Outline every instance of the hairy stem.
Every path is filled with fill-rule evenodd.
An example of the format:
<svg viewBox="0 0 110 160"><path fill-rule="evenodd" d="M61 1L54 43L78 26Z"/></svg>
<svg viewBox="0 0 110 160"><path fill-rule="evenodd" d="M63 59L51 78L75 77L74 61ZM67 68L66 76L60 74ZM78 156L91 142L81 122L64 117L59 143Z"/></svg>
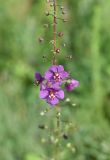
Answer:
<svg viewBox="0 0 110 160"><path fill-rule="evenodd" d="M60 131L61 127L60 129L60 107L58 106L56 106L56 111L57 109L56 114L56 139L59 141L57 142L55 148L56 146L55 153L55 160L59 160L60 156L59 153L60 155L60 133L61 135Z"/></svg>
<svg viewBox="0 0 110 160"><path fill-rule="evenodd" d="M54 7L54 15L53 24L54 38L53 51L53 57L52 61L53 65L56 65L56 33L57 35L56 30L56 24L57 26L56 17L56 7L57 9L56 5L57 7L56 0L52 1L55 3L53 3Z"/></svg>
<svg viewBox="0 0 110 160"><path fill-rule="evenodd" d="M53 53L52 64L55 65L56 65L56 43L57 29L57 13L56 15L57 11L57 0L53 0L54 9L53 20L53 38L54 36L53 40L54 38L53 49ZM56 106L56 138L58 141L57 143L56 141L55 150L55 158L54 156L55 160L59 160L59 156L60 150L59 152L60 146L60 107L58 106Z"/></svg>

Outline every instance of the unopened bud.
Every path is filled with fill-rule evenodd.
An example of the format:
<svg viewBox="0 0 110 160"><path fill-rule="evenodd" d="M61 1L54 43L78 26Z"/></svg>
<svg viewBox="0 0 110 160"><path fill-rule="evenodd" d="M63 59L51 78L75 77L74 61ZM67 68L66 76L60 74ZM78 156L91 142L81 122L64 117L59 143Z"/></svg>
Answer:
<svg viewBox="0 0 110 160"><path fill-rule="evenodd" d="M76 148L74 147L72 147L71 150L74 154L76 150Z"/></svg>
<svg viewBox="0 0 110 160"><path fill-rule="evenodd" d="M43 43L44 42L44 38L40 37L39 37L38 41L40 42L38 43Z"/></svg>
<svg viewBox="0 0 110 160"><path fill-rule="evenodd" d="M41 141L42 143L46 143L46 139L44 138L42 138Z"/></svg>
<svg viewBox="0 0 110 160"><path fill-rule="evenodd" d="M60 141L59 140L57 137L54 141L55 145L56 144Z"/></svg>
<svg viewBox="0 0 110 160"><path fill-rule="evenodd" d="M62 14L66 14L66 11L62 11Z"/></svg>
<svg viewBox="0 0 110 160"><path fill-rule="evenodd" d="M50 6L53 7L54 5L55 4L51 3Z"/></svg>
<svg viewBox="0 0 110 160"><path fill-rule="evenodd" d="M45 130L45 125L39 125L38 127L43 130L44 128Z"/></svg>
<svg viewBox="0 0 110 160"><path fill-rule="evenodd" d="M71 148L72 147L71 143L67 143L67 148Z"/></svg>
<svg viewBox="0 0 110 160"><path fill-rule="evenodd" d="M70 98L66 98L65 102L66 100L66 102L70 102Z"/></svg>
<svg viewBox="0 0 110 160"><path fill-rule="evenodd" d="M48 24L44 24L44 28L48 28Z"/></svg>
<svg viewBox="0 0 110 160"><path fill-rule="evenodd" d="M63 18L63 22L68 22L68 20L64 19Z"/></svg>
<svg viewBox="0 0 110 160"><path fill-rule="evenodd" d="M43 112L41 112L40 115L43 116L46 114Z"/></svg>
<svg viewBox="0 0 110 160"><path fill-rule="evenodd" d="M59 32L58 35L60 37L62 37L64 34L61 32Z"/></svg>
<svg viewBox="0 0 110 160"><path fill-rule="evenodd" d="M64 9L64 7L62 6L59 8Z"/></svg>
<svg viewBox="0 0 110 160"><path fill-rule="evenodd" d="M71 55L66 56L67 59L72 59L74 57Z"/></svg>
<svg viewBox="0 0 110 160"><path fill-rule="evenodd" d="M63 137L66 141L68 139L68 135L67 134L63 134Z"/></svg>
<svg viewBox="0 0 110 160"><path fill-rule="evenodd" d="M45 15L48 16L51 14L47 11L46 13L45 11Z"/></svg>
<svg viewBox="0 0 110 160"><path fill-rule="evenodd" d="M77 104L73 103L72 106L75 107L76 105Z"/></svg>

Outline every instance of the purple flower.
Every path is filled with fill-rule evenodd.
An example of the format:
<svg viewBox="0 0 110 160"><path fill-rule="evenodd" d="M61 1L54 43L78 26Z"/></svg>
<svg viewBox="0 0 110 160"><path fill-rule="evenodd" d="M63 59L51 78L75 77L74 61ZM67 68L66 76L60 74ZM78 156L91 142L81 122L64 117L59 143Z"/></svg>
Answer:
<svg viewBox="0 0 110 160"><path fill-rule="evenodd" d="M45 79L54 83L58 82L61 83L62 81L63 80L69 76L68 72L66 72L64 71L64 67L61 65L53 65L53 66L49 68L49 69L45 74Z"/></svg>
<svg viewBox="0 0 110 160"><path fill-rule="evenodd" d="M39 85L40 84L42 83L44 79L39 72L36 72L35 75L35 84Z"/></svg>
<svg viewBox="0 0 110 160"><path fill-rule="evenodd" d="M79 85L79 81L72 79L73 80L69 80L67 83L66 81L65 88L67 91L71 91L76 87Z"/></svg>
<svg viewBox="0 0 110 160"><path fill-rule="evenodd" d="M64 91L60 89L59 84L58 83L54 84L53 84L49 82L48 81L46 85L42 84L40 91L40 98L46 100L47 102L48 103L53 106L57 104L58 104L60 99L64 99Z"/></svg>

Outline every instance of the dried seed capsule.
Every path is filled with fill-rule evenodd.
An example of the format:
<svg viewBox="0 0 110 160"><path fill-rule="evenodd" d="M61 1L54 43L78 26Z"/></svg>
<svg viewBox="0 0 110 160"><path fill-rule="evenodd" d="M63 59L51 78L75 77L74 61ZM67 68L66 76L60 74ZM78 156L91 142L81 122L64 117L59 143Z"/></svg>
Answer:
<svg viewBox="0 0 110 160"><path fill-rule="evenodd" d="M69 55L65 57L68 59L73 59L73 56L71 55Z"/></svg>
<svg viewBox="0 0 110 160"><path fill-rule="evenodd" d="M68 20L64 19L63 18L63 22L68 22Z"/></svg>
<svg viewBox="0 0 110 160"><path fill-rule="evenodd" d="M39 125L38 128L43 129L41 130L45 129L45 125Z"/></svg>
<svg viewBox="0 0 110 160"><path fill-rule="evenodd" d="M38 39L39 43L43 43L44 42L44 38L40 37Z"/></svg>
<svg viewBox="0 0 110 160"><path fill-rule="evenodd" d="M63 134L63 137L66 141L68 139L68 135L67 134Z"/></svg>
<svg viewBox="0 0 110 160"><path fill-rule="evenodd" d="M34 81L34 85L39 86L39 82L40 81L36 80Z"/></svg>
<svg viewBox="0 0 110 160"><path fill-rule="evenodd" d="M64 9L64 7L62 6L59 8Z"/></svg>
<svg viewBox="0 0 110 160"><path fill-rule="evenodd" d="M58 35L60 37L62 37L64 35L63 32L59 32Z"/></svg>
<svg viewBox="0 0 110 160"><path fill-rule="evenodd" d="M44 28L48 28L48 24L44 24Z"/></svg>
<svg viewBox="0 0 110 160"><path fill-rule="evenodd" d="M66 11L63 10L62 13L63 15L66 14Z"/></svg>
<svg viewBox="0 0 110 160"><path fill-rule="evenodd" d="M58 47L56 50L56 53L60 53L60 49Z"/></svg>
<svg viewBox="0 0 110 160"><path fill-rule="evenodd" d="M51 2L50 7L53 7L55 5L52 3Z"/></svg>

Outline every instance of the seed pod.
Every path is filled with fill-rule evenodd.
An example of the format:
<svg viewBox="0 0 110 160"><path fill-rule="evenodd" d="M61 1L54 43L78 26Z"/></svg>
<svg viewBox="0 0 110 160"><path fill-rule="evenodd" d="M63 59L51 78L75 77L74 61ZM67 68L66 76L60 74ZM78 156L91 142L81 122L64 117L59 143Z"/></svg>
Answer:
<svg viewBox="0 0 110 160"><path fill-rule="evenodd" d="M58 47L56 50L56 53L60 53L60 49Z"/></svg>
<svg viewBox="0 0 110 160"><path fill-rule="evenodd" d="M34 81L34 85L39 86L39 82L40 81L36 80Z"/></svg>
<svg viewBox="0 0 110 160"><path fill-rule="evenodd" d="M63 19L63 22L68 22L68 20L67 19Z"/></svg>
<svg viewBox="0 0 110 160"><path fill-rule="evenodd" d="M52 3L51 2L50 7L53 7L55 5Z"/></svg>
<svg viewBox="0 0 110 160"><path fill-rule="evenodd" d="M45 125L39 125L38 128L43 129L41 130L45 129Z"/></svg>
<svg viewBox="0 0 110 160"><path fill-rule="evenodd" d="M62 37L64 35L63 32L59 32L58 35L60 37Z"/></svg>
<svg viewBox="0 0 110 160"><path fill-rule="evenodd" d="M64 9L64 6L62 6L59 8Z"/></svg>
<svg viewBox="0 0 110 160"><path fill-rule="evenodd" d="M67 134L63 134L63 137L66 141L68 139L68 135Z"/></svg>
<svg viewBox="0 0 110 160"><path fill-rule="evenodd" d="M43 43L44 42L44 38L40 37L38 39L39 43Z"/></svg>
<svg viewBox="0 0 110 160"><path fill-rule="evenodd" d="M44 28L48 28L48 24L44 24Z"/></svg>
<svg viewBox="0 0 110 160"><path fill-rule="evenodd" d="M63 15L66 14L66 11L62 10L62 13Z"/></svg>
<svg viewBox="0 0 110 160"><path fill-rule="evenodd" d="M73 56L71 55L69 55L65 57L68 59L73 59Z"/></svg>

